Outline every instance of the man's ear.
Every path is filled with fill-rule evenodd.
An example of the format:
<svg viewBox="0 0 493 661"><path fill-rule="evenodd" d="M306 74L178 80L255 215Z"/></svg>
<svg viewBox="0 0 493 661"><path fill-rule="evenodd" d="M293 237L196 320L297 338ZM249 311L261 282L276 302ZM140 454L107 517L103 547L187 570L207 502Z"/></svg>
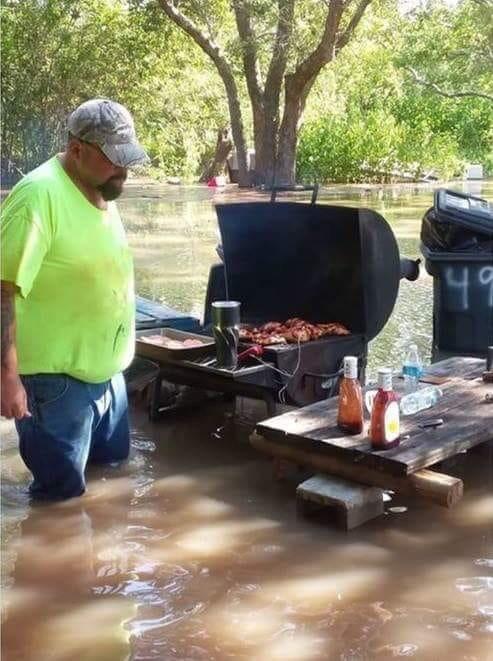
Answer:
<svg viewBox="0 0 493 661"><path fill-rule="evenodd" d="M74 158L79 159L80 157L82 145L81 145L80 141L73 137L69 137L66 148L68 153Z"/></svg>

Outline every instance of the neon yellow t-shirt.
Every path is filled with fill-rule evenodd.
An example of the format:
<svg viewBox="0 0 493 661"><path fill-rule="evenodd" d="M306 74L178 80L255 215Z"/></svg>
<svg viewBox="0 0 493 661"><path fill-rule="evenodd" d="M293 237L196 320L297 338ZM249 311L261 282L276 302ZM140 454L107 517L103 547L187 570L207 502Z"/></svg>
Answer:
<svg viewBox="0 0 493 661"><path fill-rule="evenodd" d="M55 156L30 173L16 185L2 206L1 241L1 279L15 283L21 291L16 297L16 342L20 374L51 373L64 373L90 383L102 383L128 366L133 356L134 349L135 309L132 259L116 204L109 201L107 211L100 210L90 203L69 177Z"/></svg>

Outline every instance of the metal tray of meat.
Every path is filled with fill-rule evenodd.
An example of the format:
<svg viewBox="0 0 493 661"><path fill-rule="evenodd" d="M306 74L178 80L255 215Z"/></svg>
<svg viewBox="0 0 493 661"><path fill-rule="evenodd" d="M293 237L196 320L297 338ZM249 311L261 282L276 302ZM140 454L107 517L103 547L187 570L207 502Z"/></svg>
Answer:
<svg viewBox="0 0 493 661"><path fill-rule="evenodd" d="M154 328L136 332L136 355L160 362L164 362L186 360L193 360L208 355L215 356L215 343L212 337L170 328ZM193 340L201 342L201 346L167 346L159 344L159 338L164 338L160 341L170 341L182 343L188 340ZM151 338L155 338L157 341L153 343ZM147 341L142 338L148 338Z"/></svg>

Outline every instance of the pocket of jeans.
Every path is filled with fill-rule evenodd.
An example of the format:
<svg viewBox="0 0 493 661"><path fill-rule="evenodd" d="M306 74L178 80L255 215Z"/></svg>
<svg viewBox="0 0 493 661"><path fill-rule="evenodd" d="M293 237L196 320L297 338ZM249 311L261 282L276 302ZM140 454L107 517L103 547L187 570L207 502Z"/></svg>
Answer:
<svg viewBox="0 0 493 661"><path fill-rule="evenodd" d="M63 397L69 388L69 380L67 376L62 374L54 374L40 375L42 374L29 377L30 384L33 397L37 406L43 406L55 403Z"/></svg>

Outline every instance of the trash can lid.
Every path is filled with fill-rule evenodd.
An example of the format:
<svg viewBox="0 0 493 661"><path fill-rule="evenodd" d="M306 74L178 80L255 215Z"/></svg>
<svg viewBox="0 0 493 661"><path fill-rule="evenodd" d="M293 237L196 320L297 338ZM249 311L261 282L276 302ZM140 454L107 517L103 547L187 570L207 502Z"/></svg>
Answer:
<svg viewBox="0 0 493 661"><path fill-rule="evenodd" d="M493 208L489 202L485 199L447 189L439 189L435 191L434 201L436 216L437 220L460 226L482 235L493 236Z"/></svg>

